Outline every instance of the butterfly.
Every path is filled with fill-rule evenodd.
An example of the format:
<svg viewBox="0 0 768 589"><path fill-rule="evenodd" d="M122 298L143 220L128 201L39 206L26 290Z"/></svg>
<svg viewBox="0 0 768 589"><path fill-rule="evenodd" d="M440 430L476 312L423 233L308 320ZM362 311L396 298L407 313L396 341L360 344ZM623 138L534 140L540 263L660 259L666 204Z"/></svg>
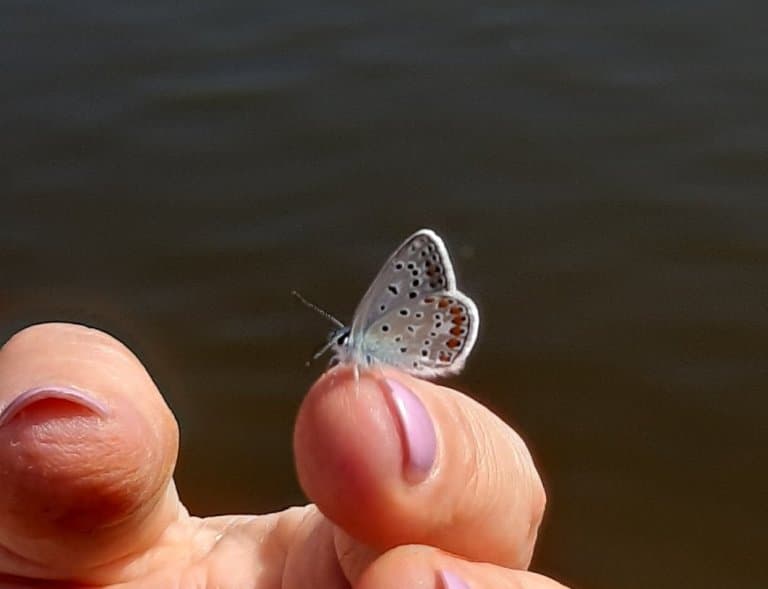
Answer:
<svg viewBox="0 0 768 589"><path fill-rule="evenodd" d="M304 304L326 316L338 327L330 333L326 343L312 358L318 358L330 348L334 353L332 363L352 363L357 377L359 368L382 364L391 366L410 374L427 379L458 373L462 368L476 341L479 324L479 313L472 299L457 289L453 266L443 240L431 229L421 229L406 239L386 261L358 305L350 325L346 326L332 315L293 292Z"/></svg>

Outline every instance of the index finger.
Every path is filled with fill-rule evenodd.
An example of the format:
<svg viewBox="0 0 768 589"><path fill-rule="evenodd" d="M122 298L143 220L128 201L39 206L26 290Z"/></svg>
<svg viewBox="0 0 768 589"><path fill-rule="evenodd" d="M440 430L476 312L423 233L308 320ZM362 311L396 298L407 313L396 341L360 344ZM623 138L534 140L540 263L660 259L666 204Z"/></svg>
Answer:
<svg viewBox="0 0 768 589"><path fill-rule="evenodd" d="M298 473L303 489L325 514L351 536L380 551L402 544L426 544L469 558L516 568L528 566L546 501L543 487L527 448L519 436L488 409L457 391L419 380L391 370L364 373L356 384L349 369L341 368L329 372L313 386L303 403L297 421L294 439Z"/></svg>

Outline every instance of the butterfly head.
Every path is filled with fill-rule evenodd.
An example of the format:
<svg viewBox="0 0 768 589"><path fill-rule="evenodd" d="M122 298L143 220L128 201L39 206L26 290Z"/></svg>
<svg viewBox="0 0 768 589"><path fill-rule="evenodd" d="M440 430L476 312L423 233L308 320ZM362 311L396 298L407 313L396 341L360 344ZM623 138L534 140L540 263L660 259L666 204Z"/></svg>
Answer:
<svg viewBox="0 0 768 589"><path fill-rule="evenodd" d="M345 360L349 354L349 350L348 346L351 328L346 326L340 326L329 333L327 340L313 355L312 360L316 360L323 355L329 350L332 350L333 354L331 361L331 365L335 365ZM312 361L307 361L308 366Z"/></svg>
<svg viewBox="0 0 768 589"><path fill-rule="evenodd" d="M348 326L343 326L331 331L328 336L328 342L333 350L336 351L343 349L348 345L351 328Z"/></svg>

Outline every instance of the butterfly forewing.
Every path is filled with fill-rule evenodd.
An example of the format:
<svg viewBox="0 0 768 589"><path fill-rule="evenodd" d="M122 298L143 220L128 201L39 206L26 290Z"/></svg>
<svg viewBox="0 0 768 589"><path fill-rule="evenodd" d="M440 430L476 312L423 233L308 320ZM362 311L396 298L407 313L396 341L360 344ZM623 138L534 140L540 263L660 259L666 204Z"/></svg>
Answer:
<svg viewBox="0 0 768 589"><path fill-rule="evenodd" d="M403 242L399 248L393 253L381 269L361 301L355 313L352 324L352 341L357 342L367 327L392 310L411 304L419 297L430 293L455 290L454 272L445 246L440 238L432 230L424 229L415 233Z"/></svg>

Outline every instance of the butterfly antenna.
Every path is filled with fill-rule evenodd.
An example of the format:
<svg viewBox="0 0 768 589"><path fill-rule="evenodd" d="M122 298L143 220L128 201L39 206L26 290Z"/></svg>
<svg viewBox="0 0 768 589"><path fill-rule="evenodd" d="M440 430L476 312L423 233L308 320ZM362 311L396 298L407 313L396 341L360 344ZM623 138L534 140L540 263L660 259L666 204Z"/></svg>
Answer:
<svg viewBox="0 0 768 589"><path fill-rule="evenodd" d="M303 304L307 307L313 310L332 322L338 327L344 327L343 323L330 313L317 305L311 302L306 299L299 293L295 289L290 292L294 296Z"/></svg>

